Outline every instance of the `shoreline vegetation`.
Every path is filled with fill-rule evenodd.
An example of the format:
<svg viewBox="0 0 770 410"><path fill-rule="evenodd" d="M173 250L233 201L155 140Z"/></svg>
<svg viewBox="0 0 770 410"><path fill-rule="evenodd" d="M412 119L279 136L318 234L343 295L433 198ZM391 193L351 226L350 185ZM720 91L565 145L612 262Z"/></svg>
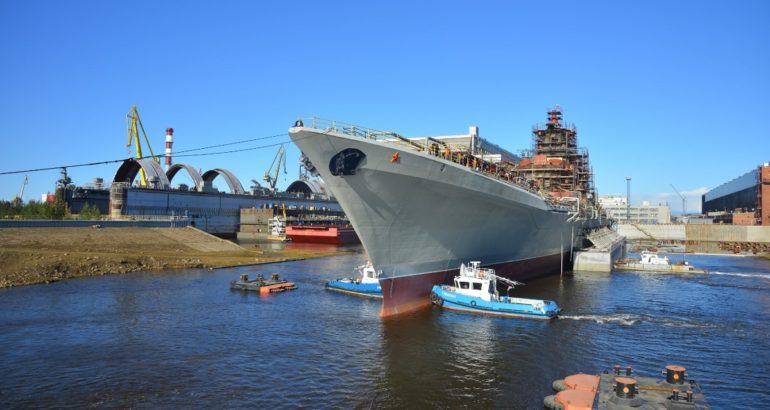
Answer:
<svg viewBox="0 0 770 410"><path fill-rule="evenodd" d="M244 265L252 265L329 256L340 253L336 251L301 249L266 250L255 247L245 247L192 228L4 228L0 232L0 288L47 283L73 278L118 274L141 271L157 271L190 268L217 268Z"/></svg>

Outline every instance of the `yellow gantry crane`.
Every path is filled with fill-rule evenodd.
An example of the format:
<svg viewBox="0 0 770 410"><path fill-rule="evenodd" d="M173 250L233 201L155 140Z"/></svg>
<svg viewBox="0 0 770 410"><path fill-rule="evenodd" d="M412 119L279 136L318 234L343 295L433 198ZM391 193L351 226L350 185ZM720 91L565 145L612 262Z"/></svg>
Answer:
<svg viewBox="0 0 770 410"><path fill-rule="evenodd" d="M128 141L126 146L129 148L129 156L132 143L135 145L136 155L136 159L142 159L143 157L141 144L139 136L140 129L149 150L152 158L157 161L158 159L154 154L138 113L136 105L133 105L131 110L126 114L127 124ZM140 182L142 187L147 187L147 178L143 169L140 168Z"/></svg>

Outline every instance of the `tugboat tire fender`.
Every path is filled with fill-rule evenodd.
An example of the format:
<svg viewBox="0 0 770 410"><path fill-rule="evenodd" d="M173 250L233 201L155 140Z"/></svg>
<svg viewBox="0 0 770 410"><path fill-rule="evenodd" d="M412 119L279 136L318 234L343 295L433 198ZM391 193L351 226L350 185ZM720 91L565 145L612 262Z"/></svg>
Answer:
<svg viewBox="0 0 770 410"><path fill-rule="evenodd" d="M430 297L431 297L432 304L433 303L439 306L443 306L443 299L438 296L435 292L432 292Z"/></svg>
<svg viewBox="0 0 770 410"><path fill-rule="evenodd" d="M544 403L543 403L545 408L553 410L563 410L564 406L560 403L556 401L556 397L555 395L551 395L544 398Z"/></svg>
<svg viewBox="0 0 770 410"><path fill-rule="evenodd" d="M477 304L476 301L471 301L470 304L472 307L476 307Z"/></svg>

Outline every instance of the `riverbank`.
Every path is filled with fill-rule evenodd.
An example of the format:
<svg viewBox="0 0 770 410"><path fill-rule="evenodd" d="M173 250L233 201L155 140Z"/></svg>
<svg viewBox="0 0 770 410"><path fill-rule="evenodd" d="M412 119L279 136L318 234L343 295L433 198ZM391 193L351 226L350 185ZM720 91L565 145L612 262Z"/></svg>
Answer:
<svg viewBox="0 0 770 410"><path fill-rule="evenodd" d="M53 282L70 278L116 274L140 271L157 271L167 269L196 268L212 268L322 257L338 253L333 251L301 250L264 250L242 247L232 242L223 240L193 228L8 228L0 230L0 288Z"/></svg>

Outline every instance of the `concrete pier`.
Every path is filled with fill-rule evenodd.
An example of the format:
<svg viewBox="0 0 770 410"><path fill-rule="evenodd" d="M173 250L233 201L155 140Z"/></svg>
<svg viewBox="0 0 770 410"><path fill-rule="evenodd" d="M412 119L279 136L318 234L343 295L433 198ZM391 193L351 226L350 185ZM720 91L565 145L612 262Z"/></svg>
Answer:
<svg viewBox="0 0 770 410"><path fill-rule="evenodd" d="M573 271L611 272L614 262L625 256L625 238L609 228L604 228L588 235L587 238L593 243L593 247L575 253Z"/></svg>

